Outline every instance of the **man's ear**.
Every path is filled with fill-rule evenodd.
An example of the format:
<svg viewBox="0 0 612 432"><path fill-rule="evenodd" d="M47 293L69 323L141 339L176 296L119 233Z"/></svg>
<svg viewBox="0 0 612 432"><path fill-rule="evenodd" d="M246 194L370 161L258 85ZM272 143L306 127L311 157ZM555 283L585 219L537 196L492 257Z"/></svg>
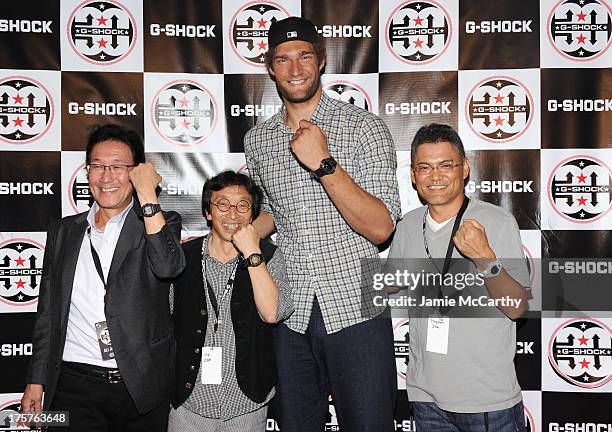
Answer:
<svg viewBox="0 0 612 432"><path fill-rule="evenodd" d="M322 72L323 68L324 69L326 65L326 57L325 57L320 61L319 66L319 72Z"/></svg>
<svg viewBox="0 0 612 432"><path fill-rule="evenodd" d="M211 221L212 219L212 218L211 214L207 211L205 211L205 216L207 220Z"/></svg>
<svg viewBox="0 0 612 432"><path fill-rule="evenodd" d="M465 157L464 156L463 167L463 178L464 180L468 178L470 170L469 162L467 158Z"/></svg>

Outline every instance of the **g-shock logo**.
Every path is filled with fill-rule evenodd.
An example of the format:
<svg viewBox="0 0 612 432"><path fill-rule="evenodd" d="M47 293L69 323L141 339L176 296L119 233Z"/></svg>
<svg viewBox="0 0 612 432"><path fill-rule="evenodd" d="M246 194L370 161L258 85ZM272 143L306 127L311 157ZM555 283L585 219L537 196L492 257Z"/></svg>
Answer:
<svg viewBox="0 0 612 432"><path fill-rule="evenodd" d="M75 213L80 213L89 210L93 204L94 199L90 191L85 163L80 164L72 174L68 183L68 194L70 206L71 206Z"/></svg>
<svg viewBox="0 0 612 432"><path fill-rule="evenodd" d="M385 33L387 46L394 56L403 62L411 64L425 64L431 62L444 53L448 47L452 31L450 16L442 6L433 0L427 1L412 1L403 3L393 11L387 22Z"/></svg>
<svg viewBox="0 0 612 432"><path fill-rule="evenodd" d="M371 112L372 107L371 99L365 90L357 84L339 80L337 81L329 82L322 88L329 97L346 102Z"/></svg>
<svg viewBox="0 0 612 432"><path fill-rule="evenodd" d="M232 18L229 31L230 45L237 57L248 64L256 66L264 66L264 55L268 48L268 32L271 24L278 21L289 17L289 13L281 6L272 2L256 2L244 5Z"/></svg>
<svg viewBox="0 0 612 432"><path fill-rule="evenodd" d="M0 301L13 306L25 306L35 304L38 298L40 281L42 274L42 267L44 251L44 246L32 240L23 238L16 238L0 243Z"/></svg>
<svg viewBox="0 0 612 432"><path fill-rule="evenodd" d="M559 163L548 178L548 198L554 210L565 219L573 222L584 223L593 222L609 212L612 207L610 189L612 181L612 173L607 165L602 161L590 156L583 155L568 158Z"/></svg>
<svg viewBox="0 0 612 432"><path fill-rule="evenodd" d="M394 346L397 376L404 382L406 378L408 359L410 350L409 321L409 319L401 319L395 324L393 329L394 333Z"/></svg>
<svg viewBox="0 0 612 432"><path fill-rule="evenodd" d="M565 58L576 61L588 61L601 56L609 47L612 34L612 12L606 1L594 0L562 0L557 3L548 16L548 38L555 50Z"/></svg>
<svg viewBox="0 0 612 432"><path fill-rule="evenodd" d="M548 358L551 366L558 376L568 383L579 387L590 388L596 388L605 385L612 377L612 335L609 328L602 322L591 318L582 318L567 321L558 327L552 335L548 347Z"/></svg>
<svg viewBox="0 0 612 432"><path fill-rule="evenodd" d="M107 65L116 63L128 56L135 46L137 31L135 18L129 10L116 1L87 1L80 4L73 12L68 21L68 34L71 46L77 55L89 63Z"/></svg>
<svg viewBox="0 0 612 432"><path fill-rule="evenodd" d="M533 98L527 87L514 78L504 77L490 77L481 81L473 88L468 96L465 109L467 121L471 129L478 135L489 142L498 143L511 141L522 135L532 122L534 105Z"/></svg>
<svg viewBox="0 0 612 432"><path fill-rule="evenodd" d="M182 80L171 82L158 91L153 100L151 111L151 119L156 131L167 141L180 146L193 146L202 142L212 133L216 126L218 117L218 111L217 104L213 95L206 87L194 81Z"/></svg>
<svg viewBox="0 0 612 432"><path fill-rule="evenodd" d="M27 77L15 76L6 78L0 82L0 140L10 144L23 144L32 142L40 138L46 133L53 121L55 112L53 103L50 93L42 84L35 80Z"/></svg>

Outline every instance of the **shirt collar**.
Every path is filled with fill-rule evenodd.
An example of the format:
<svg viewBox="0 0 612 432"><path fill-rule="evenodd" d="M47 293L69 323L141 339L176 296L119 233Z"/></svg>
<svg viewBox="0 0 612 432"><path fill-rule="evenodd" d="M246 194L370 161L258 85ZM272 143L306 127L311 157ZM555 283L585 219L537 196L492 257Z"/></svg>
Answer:
<svg viewBox="0 0 612 432"><path fill-rule="evenodd" d="M95 200L87 215L87 221L90 227L98 231L100 231L96 228L95 221L95 216L97 212L101 209ZM108 222L113 223L117 222L118 223L124 221L134 204L134 200L132 196L132 198L129 205L123 210L118 214L112 217Z"/></svg>
<svg viewBox="0 0 612 432"><path fill-rule="evenodd" d="M323 91L322 91L320 99L310 119L310 121L316 124L319 124L325 121L325 112L333 108L332 103L332 99ZM268 124L268 129L274 129L280 127L288 127L285 122L284 119L286 115L286 108L283 104L283 108L276 114L270 120Z"/></svg>

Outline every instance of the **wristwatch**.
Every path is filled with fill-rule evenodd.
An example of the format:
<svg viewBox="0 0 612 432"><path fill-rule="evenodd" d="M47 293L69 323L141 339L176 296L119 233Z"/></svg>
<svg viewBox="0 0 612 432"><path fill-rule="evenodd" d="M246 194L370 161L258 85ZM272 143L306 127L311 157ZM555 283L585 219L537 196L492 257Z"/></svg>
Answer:
<svg viewBox="0 0 612 432"><path fill-rule="evenodd" d="M329 157L322 160L320 164L320 168L312 172L313 177L317 179L321 178L323 176L334 173L337 165L337 161L332 157Z"/></svg>
<svg viewBox="0 0 612 432"><path fill-rule="evenodd" d="M161 211L161 205L159 204L145 203L141 208L141 213L143 217L151 217Z"/></svg>
<svg viewBox="0 0 612 432"><path fill-rule="evenodd" d="M254 253L245 259L246 266L249 267L256 267L260 265L264 260L262 254L258 253Z"/></svg>
<svg viewBox="0 0 612 432"><path fill-rule="evenodd" d="M489 262L486 268L481 273L481 275L485 278L492 278L497 276L501 273L502 267L502 266L501 262L497 259L496 260Z"/></svg>

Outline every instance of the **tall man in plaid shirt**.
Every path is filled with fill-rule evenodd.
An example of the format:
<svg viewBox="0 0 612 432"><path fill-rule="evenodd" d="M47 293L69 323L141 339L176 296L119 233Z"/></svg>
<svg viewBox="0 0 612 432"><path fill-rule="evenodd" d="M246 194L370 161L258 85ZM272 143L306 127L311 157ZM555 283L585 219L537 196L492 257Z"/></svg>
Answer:
<svg viewBox="0 0 612 432"><path fill-rule="evenodd" d="M293 315L275 331L275 345L279 375L275 411L283 432L323 430L328 409L328 396L331 391L341 427L346 431L393 431L393 416L396 388L392 327L389 319L367 315L362 308L360 285L360 259L378 257L377 245L388 239L400 214L400 206L396 175L396 159L392 137L381 119L355 106L332 99L323 93L319 77L326 61L324 48L312 23L302 18L291 17L272 24L268 36L269 50L266 55L268 70L284 102L284 109L266 122L251 129L245 138L245 150L249 173L265 192L261 215L254 224L264 237L277 230L278 245L285 257L295 311Z"/></svg>

